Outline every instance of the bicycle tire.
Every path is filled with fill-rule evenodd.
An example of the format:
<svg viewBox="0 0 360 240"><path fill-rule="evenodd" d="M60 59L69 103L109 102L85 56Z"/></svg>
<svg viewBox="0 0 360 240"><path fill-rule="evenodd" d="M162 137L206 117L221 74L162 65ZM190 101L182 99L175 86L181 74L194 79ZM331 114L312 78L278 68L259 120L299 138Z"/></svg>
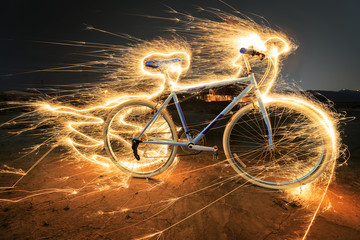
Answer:
<svg viewBox="0 0 360 240"><path fill-rule="evenodd" d="M272 129L274 150L269 149L268 131L260 110L252 104L246 106L239 110L229 121L225 129L223 139L223 144L225 153L232 167L244 178L255 185L266 188L275 189L283 189L301 186L312 181L316 178L325 170L328 163L331 158L333 148L330 135L323 123L322 117L307 106L289 99L285 102L277 99L273 99L265 104Z"/></svg>
<svg viewBox="0 0 360 240"><path fill-rule="evenodd" d="M121 104L111 111L104 124L104 146L109 157L117 167L126 173L130 174L134 177L145 178L149 178L157 175L163 172L173 163L178 146L170 145L140 143L138 147L139 161L135 157L131 146L131 139L139 135L146 125L158 110L155 103L149 101L139 100L131 100ZM167 111L163 109L154 121L143 134L140 140L147 141L155 140L160 141L177 141L178 138L175 125Z"/></svg>

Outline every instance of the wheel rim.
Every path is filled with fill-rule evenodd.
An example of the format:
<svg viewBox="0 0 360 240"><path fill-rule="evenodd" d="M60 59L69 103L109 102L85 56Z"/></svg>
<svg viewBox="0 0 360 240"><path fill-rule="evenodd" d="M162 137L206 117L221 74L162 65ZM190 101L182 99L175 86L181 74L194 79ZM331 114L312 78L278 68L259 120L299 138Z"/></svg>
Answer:
<svg viewBox="0 0 360 240"><path fill-rule="evenodd" d="M291 107L291 105L276 103L271 103L267 108L272 128L273 136L273 144L276 148L272 151L268 149L267 129L265 123L259 110L249 108L237 117L236 124L232 124L228 140L229 151L232 162L238 170L248 178L254 181L262 184L275 186L288 185L305 180L315 173L319 168L325 157L326 151L325 142L320 121L310 113L302 112Z"/></svg>
<svg viewBox="0 0 360 240"><path fill-rule="evenodd" d="M143 103L137 103L129 105L123 107L114 114L108 124L106 131L106 142L108 152L114 163L122 169L136 176L142 176L146 177L158 174L170 165L176 147L169 145L152 144L140 143L138 147L138 153L140 157L140 161L136 159L133 153L131 142L131 139L140 134L155 113L156 111L153 107ZM174 130L171 126L168 119L161 112L153 123L148 128L140 138L143 141L176 141Z"/></svg>

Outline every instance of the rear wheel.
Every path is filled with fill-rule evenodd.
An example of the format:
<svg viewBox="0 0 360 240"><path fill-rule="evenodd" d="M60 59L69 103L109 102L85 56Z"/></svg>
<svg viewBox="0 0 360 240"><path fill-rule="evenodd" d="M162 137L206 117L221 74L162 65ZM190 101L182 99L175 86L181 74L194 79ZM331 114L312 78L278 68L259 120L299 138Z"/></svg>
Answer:
<svg viewBox="0 0 360 240"><path fill-rule="evenodd" d="M308 107L302 104L289 101L286 102L274 99L265 104L272 129L273 141L274 149L269 149L268 131L261 112L251 104L239 110L232 118L225 129L223 141L225 153L233 168L243 177L254 184L263 187L275 189L281 189L295 187L312 181L322 173L330 159L332 154L332 147L330 135L324 126L321 117Z"/></svg>
<svg viewBox="0 0 360 240"><path fill-rule="evenodd" d="M133 152L131 140L139 135L150 121L157 111L156 105L152 102L140 100L133 100L124 103L115 108L110 114L105 122L104 135L104 143L106 151L110 158L119 169L136 177L148 178L160 174L169 167L175 158L177 147L173 145L159 144L139 143L137 150L140 160L136 159ZM177 141L177 134L174 123L168 113L163 109L148 127L139 140L143 141L172 142Z"/></svg>

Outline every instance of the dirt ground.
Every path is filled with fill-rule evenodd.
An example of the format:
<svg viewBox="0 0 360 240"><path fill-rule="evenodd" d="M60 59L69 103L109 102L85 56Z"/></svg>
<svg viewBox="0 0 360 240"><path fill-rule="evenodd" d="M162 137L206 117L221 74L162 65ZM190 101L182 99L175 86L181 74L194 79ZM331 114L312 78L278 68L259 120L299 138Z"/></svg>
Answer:
<svg viewBox="0 0 360 240"><path fill-rule="evenodd" d="M235 171L228 165L221 150L219 160L214 160L209 152L191 156L179 156L176 167L153 179L130 179L118 170L112 167L108 169L92 163L80 161L73 157L61 157L66 148L57 148L52 151L11 190L3 189L0 194L0 239L153 239L302 239L320 200L311 200L304 192L295 197L287 192L269 190L250 185L236 175ZM345 143L349 145L351 155L348 164L337 169L335 181L331 184L322 206L311 228L307 239L342 239L355 240L360 239L360 156L357 134L360 130L360 120L355 120L344 126L342 135ZM36 155L13 162L12 150L7 147L10 141L18 147L25 145L34 140L25 137L5 139L2 134L2 143L1 164L12 164L11 166L28 170L45 151L41 151ZM12 186L21 176L1 172L0 177L0 187ZM214 131L210 143L222 138ZM323 189L315 189L320 196ZM352 115L360 115L358 111L353 111Z"/></svg>

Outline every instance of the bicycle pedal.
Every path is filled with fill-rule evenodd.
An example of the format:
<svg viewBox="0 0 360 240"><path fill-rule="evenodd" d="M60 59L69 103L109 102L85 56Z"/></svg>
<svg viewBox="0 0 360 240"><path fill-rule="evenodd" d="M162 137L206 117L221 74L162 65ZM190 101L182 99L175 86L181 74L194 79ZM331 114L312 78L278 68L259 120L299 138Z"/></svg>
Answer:
<svg viewBox="0 0 360 240"><path fill-rule="evenodd" d="M216 144L213 148L214 150L213 156L213 160L218 160L218 148Z"/></svg>

